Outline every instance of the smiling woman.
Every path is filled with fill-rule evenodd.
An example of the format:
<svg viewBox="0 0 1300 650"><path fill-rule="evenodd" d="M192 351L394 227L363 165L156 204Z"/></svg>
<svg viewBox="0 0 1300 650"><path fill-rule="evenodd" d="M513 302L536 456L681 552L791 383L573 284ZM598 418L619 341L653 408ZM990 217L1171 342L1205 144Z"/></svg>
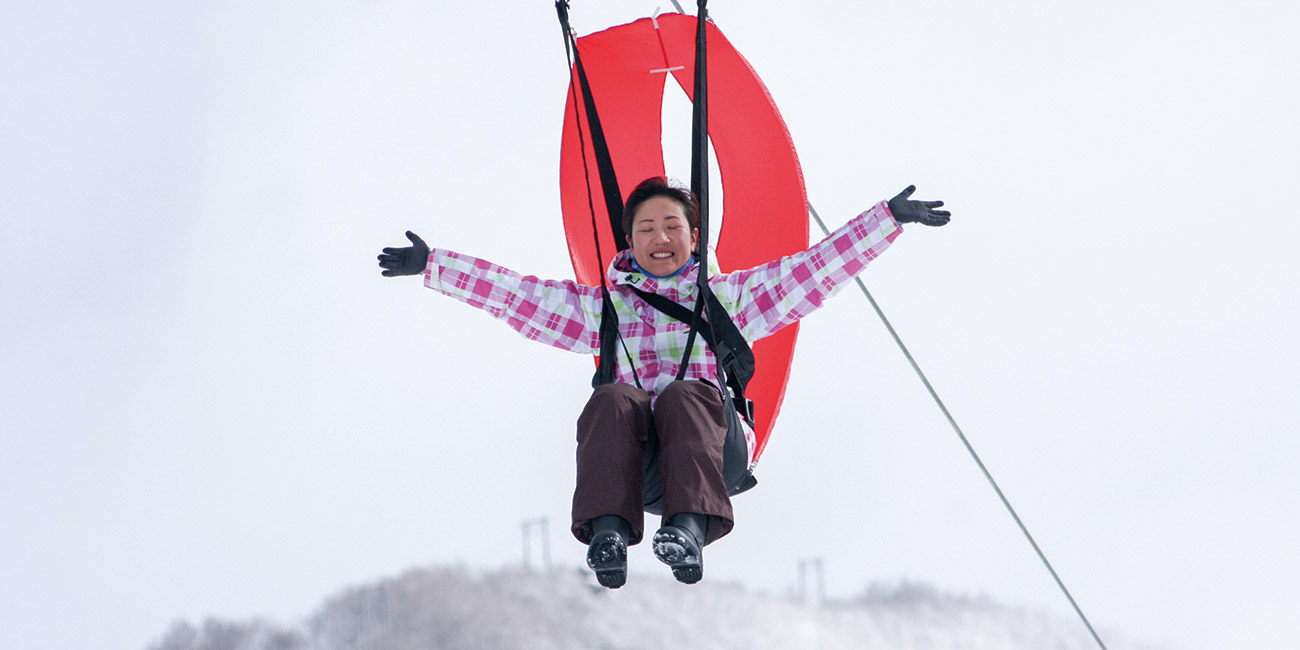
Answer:
<svg viewBox="0 0 1300 650"><path fill-rule="evenodd" d="M662 305L682 308L700 294L697 262L690 256L697 232L691 220L695 198L687 191L671 187L664 178L650 178L636 187L622 211L631 221L630 248L616 254L609 266L605 288L526 276L481 259L429 246L409 231L412 247L385 248L378 259L386 277L423 274L425 286L490 313L529 339L579 353L594 354L601 352L601 323L608 317L617 323L617 353L608 356L614 366L612 381L598 384L577 422L577 472L571 530L578 540L589 545L588 563L604 586L617 589L626 581L626 547L644 538L644 513L663 514L664 524L654 536L654 552L683 583L694 583L702 579L702 547L728 534L734 525L730 497L754 486L751 470L758 450L752 424L741 421L724 390L717 358L709 345L690 346L691 319L678 317ZM771 336L815 310L884 251L902 231L900 223L912 221L934 226L947 224L949 214L935 209L942 203L909 200L910 188L887 202L881 201L809 249L745 270L708 276L708 286L747 343Z"/></svg>

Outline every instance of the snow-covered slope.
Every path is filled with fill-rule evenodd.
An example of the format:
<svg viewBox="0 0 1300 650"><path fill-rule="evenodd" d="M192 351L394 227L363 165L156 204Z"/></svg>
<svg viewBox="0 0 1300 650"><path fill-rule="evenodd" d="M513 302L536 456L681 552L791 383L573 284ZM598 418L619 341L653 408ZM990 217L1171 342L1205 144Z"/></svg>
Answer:
<svg viewBox="0 0 1300 650"><path fill-rule="evenodd" d="M262 621L235 623L210 620L199 626L179 621L149 650L633 650L666 648L686 650L863 649L918 650L1096 650L1098 646L1078 621L1056 619L982 599L942 594L931 588L910 584L871 588L855 600L812 607L794 599L750 592L734 584L703 583L688 587L670 580L641 577L616 592L599 588L585 572L570 570L545 573L510 570L483 572L440 567L415 571L372 585L350 589L326 601L310 619L290 628ZM1102 631L1109 650L1156 650L1154 646L1136 645Z"/></svg>

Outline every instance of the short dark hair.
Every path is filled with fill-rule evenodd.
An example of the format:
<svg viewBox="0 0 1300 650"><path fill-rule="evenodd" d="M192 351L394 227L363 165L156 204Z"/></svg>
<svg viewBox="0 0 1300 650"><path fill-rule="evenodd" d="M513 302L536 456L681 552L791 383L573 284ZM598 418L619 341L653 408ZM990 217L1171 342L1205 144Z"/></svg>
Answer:
<svg viewBox="0 0 1300 650"><path fill-rule="evenodd" d="M651 198L661 196L671 199L683 206L684 215L692 229L698 229L700 224L699 205L695 195L687 188L670 182L665 176L650 177L639 183L627 198L623 212L622 224L625 235L631 236L634 215L641 205Z"/></svg>

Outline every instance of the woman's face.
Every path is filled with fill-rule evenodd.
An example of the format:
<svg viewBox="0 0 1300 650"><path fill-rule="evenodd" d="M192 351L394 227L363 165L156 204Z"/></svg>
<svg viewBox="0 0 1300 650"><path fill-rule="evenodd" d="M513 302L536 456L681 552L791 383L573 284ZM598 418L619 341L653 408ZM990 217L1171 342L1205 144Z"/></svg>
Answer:
<svg viewBox="0 0 1300 650"><path fill-rule="evenodd" d="M685 215L683 206L675 200L667 197L655 196L642 203L638 208L632 221L632 232L628 234L628 244L636 261L646 271L655 275L670 275L688 263L696 245L698 229L691 228Z"/></svg>

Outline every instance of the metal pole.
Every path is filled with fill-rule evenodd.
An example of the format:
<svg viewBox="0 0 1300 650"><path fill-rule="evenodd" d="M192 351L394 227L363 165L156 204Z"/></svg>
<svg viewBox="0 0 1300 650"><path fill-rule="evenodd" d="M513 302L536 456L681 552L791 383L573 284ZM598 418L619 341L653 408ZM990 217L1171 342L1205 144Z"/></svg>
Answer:
<svg viewBox="0 0 1300 650"><path fill-rule="evenodd" d="M531 520L526 520L522 522L522 538L523 560L523 566L525 571L530 570L530 534Z"/></svg>
<svg viewBox="0 0 1300 650"><path fill-rule="evenodd" d="M541 529L543 560L543 570L548 573L552 570L550 548L549 521L547 517L541 517Z"/></svg>
<svg viewBox="0 0 1300 650"><path fill-rule="evenodd" d="M815 562L817 581L817 605L820 609L826 602L825 592L824 566L822 557L817 557Z"/></svg>
<svg viewBox="0 0 1300 650"><path fill-rule="evenodd" d="M805 578L806 562L803 560L798 560L798 598L800 602L806 603L807 600Z"/></svg>

